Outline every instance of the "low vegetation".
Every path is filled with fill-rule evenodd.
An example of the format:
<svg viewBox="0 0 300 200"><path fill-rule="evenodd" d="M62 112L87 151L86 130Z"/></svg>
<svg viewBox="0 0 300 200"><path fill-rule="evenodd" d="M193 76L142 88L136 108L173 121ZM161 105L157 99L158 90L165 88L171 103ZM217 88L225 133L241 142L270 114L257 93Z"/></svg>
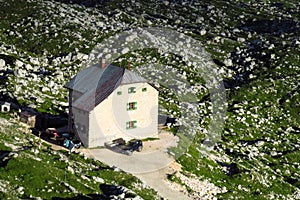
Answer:
<svg viewBox="0 0 300 200"><path fill-rule="evenodd" d="M299 119L300 108L299 101L299 72L300 68L299 13L300 3L295 0L273 2L269 1L186 1L164 2L148 1L103 1L102 5L94 1L39 1L21 0L3 2L0 9L1 16L0 25L0 92L2 100L9 100L20 106L34 108L42 112L59 113L66 113L67 101L67 92L63 86L90 59L89 54L94 47L105 38L128 29L140 27L166 27L185 34L197 40L207 51L223 79L226 95L226 116L224 120L224 128L218 141L208 153L203 147L207 137L212 114L210 95L203 78L194 71L200 66L190 65L178 55L161 53L154 49L146 49L128 53L117 59L114 63L126 68L130 59L133 70L138 68L142 72L149 72L146 67L137 68L145 64L161 63L165 70L150 68L160 92L160 113L178 118L180 128L171 130L180 138L179 147L169 149L183 168L184 175L208 181L223 190L216 196L220 199L300 199L299 148L300 144L299 137L300 128ZM86 158L81 155L68 155L64 152L52 151L45 143L38 149L36 138L19 130L20 125L12 121L9 116L1 114L2 124L0 138L1 155L9 153L9 160L1 161L0 174L0 198L14 197L27 198L39 196L46 199L54 197L73 197L80 194L87 195L101 193L98 185L102 182L125 186L146 199L153 199L156 193L146 188L139 190L143 185L133 176L111 169L100 163ZM165 78L174 74L184 80L196 91L192 95L197 97L196 101L197 105L191 105L193 113L188 117L184 116L185 110L181 101L186 93L185 88L174 89L166 87ZM191 194L195 191L178 177L170 176L170 180L185 186ZM194 129L185 128L190 124L198 124Z"/></svg>
<svg viewBox="0 0 300 200"><path fill-rule="evenodd" d="M102 193L99 187L102 184L122 186L132 191L132 194L138 195L144 199L149 199L157 198L156 192L146 186L134 176L126 173L116 168L113 169L93 159L87 157L81 153L70 154L65 150L56 151L51 148L51 145L45 143L36 136L27 132L26 127L10 118L9 120L1 119L0 150L0 199L18 198L25 199L29 198L56 199L71 198L80 197L80 199L90 199L92 196L100 198Z"/></svg>

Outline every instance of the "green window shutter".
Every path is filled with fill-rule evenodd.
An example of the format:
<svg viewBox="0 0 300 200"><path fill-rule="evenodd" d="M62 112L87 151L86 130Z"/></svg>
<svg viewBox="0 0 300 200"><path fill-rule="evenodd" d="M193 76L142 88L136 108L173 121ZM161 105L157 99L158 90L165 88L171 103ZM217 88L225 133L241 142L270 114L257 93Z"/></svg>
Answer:
<svg viewBox="0 0 300 200"><path fill-rule="evenodd" d="M130 110L130 103L127 103L127 110Z"/></svg>
<svg viewBox="0 0 300 200"><path fill-rule="evenodd" d="M146 86L145 88L142 88L142 92L146 92L147 90Z"/></svg>
<svg viewBox="0 0 300 200"><path fill-rule="evenodd" d="M126 129L130 129L137 128L137 120L133 120L135 121L130 121L126 122Z"/></svg>
<svg viewBox="0 0 300 200"><path fill-rule="evenodd" d="M122 93L123 92L119 91L118 90L117 95L122 95Z"/></svg>
<svg viewBox="0 0 300 200"><path fill-rule="evenodd" d="M137 108L137 102L131 102L127 103L127 110L136 110Z"/></svg>
<svg viewBox="0 0 300 200"><path fill-rule="evenodd" d="M128 90L129 95L131 93L135 93L136 91L136 87L132 87L128 88Z"/></svg>
<svg viewBox="0 0 300 200"><path fill-rule="evenodd" d="M137 102L134 102L134 110L138 109L137 108Z"/></svg>

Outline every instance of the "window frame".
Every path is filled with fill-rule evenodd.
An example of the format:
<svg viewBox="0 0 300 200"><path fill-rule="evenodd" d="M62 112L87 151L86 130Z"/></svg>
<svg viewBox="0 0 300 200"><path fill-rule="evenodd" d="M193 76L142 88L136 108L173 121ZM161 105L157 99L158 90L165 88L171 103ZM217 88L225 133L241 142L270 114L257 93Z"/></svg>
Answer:
<svg viewBox="0 0 300 200"><path fill-rule="evenodd" d="M136 93L136 87L129 87L128 90L128 94L135 93Z"/></svg>
<svg viewBox="0 0 300 200"><path fill-rule="evenodd" d="M136 110L137 110L137 102L131 102L127 103L127 111Z"/></svg>
<svg viewBox="0 0 300 200"><path fill-rule="evenodd" d="M126 129L133 129L137 128L137 120L133 120L131 121L127 121L126 124Z"/></svg>

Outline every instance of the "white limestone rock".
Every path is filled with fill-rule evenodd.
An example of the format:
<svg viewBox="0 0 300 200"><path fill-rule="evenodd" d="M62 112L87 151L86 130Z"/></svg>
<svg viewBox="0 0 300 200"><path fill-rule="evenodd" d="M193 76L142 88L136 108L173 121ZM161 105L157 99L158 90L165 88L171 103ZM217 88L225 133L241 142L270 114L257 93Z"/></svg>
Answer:
<svg viewBox="0 0 300 200"><path fill-rule="evenodd" d="M19 194L24 194L24 186L23 188L22 186L18 188L17 191Z"/></svg>
<svg viewBox="0 0 300 200"><path fill-rule="evenodd" d="M64 75L62 71L58 71L56 75L56 79L60 81L63 81L64 79Z"/></svg>
<svg viewBox="0 0 300 200"><path fill-rule="evenodd" d="M94 176L92 177L94 181L100 183L104 183L105 182L104 179L103 179L99 177Z"/></svg>
<svg viewBox="0 0 300 200"><path fill-rule="evenodd" d="M233 64L231 59L226 59L224 62L225 66L228 66L226 67L231 66L233 65Z"/></svg>
<svg viewBox="0 0 300 200"><path fill-rule="evenodd" d="M47 87L42 87L42 92L47 92L51 90Z"/></svg>
<svg viewBox="0 0 300 200"><path fill-rule="evenodd" d="M240 37L236 40L239 42L245 42L245 38L242 38Z"/></svg>
<svg viewBox="0 0 300 200"><path fill-rule="evenodd" d="M30 64L26 64L25 67L26 70L28 71L33 70L33 68Z"/></svg>
<svg viewBox="0 0 300 200"><path fill-rule="evenodd" d="M201 37L202 36L206 34L208 32L204 29L203 28L200 32Z"/></svg>
<svg viewBox="0 0 300 200"><path fill-rule="evenodd" d="M33 65L39 65L40 63L38 59L36 58L32 58L31 56L30 61Z"/></svg>
<svg viewBox="0 0 300 200"><path fill-rule="evenodd" d="M22 67L24 63L22 61L18 60L16 60L15 65L18 67Z"/></svg>
<svg viewBox="0 0 300 200"><path fill-rule="evenodd" d="M68 166L67 169L69 171L73 174L74 174L74 169L72 167Z"/></svg>
<svg viewBox="0 0 300 200"><path fill-rule="evenodd" d="M6 64L5 60L1 59L0 60L0 69L4 67Z"/></svg>
<svg viewBox="0 0 300 200"><path fill-rule="evenodd" d="M22 69L18 69L14 71L15 76L21 77L25 77L27 73L27 71Z"/></svg>
<svg viewBox="0 0 300 200"><path fill-rule="evenodd" d="M54 81L51 80L48 84L49 89L50 88L53 88L55 84Z"/></svg>

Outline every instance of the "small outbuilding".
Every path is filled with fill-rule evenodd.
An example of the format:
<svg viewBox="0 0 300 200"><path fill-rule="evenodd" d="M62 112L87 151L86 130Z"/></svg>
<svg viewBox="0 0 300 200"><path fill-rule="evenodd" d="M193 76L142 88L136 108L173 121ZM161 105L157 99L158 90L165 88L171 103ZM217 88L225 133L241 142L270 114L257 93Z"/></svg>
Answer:
<svg viewBox="0 0 300 200"><path fill-rule="evenodd" d="M26 111L24 111L20 113L20 121L24 123L25 123L31 127L35 127L36 125L37 118L38 114L34 112Z"/></svg>
<svg viewBox="0 0 300 200"><path fill-rule="evenodd" d="M0 105L1 107L0 106L1 112L10 112L11 108L11 104L7 102L0 102Z"/></svg>
<svg viewBox="0 0 300 200"><path fill-rule="evenodd" d="M158 91L142 77L131 70L112 65L106 66L104 62L102 65L94 65L81 71L64 86L69 89L69 127L70 131L75 133L86 147L91 147L104 146L105 142L121 137L127 140L134 138L142 139L143 138L156 136L158 133Z"/></svg>

